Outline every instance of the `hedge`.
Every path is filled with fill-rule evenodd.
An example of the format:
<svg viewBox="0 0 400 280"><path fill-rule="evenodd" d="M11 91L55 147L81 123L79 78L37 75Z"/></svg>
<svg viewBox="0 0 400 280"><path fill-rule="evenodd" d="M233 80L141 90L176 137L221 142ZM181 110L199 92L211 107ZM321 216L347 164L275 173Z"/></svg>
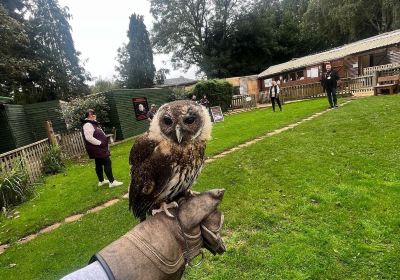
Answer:
<svg viewBox="0 0 400 280"><path fill-rule="evenodd" d="M196 84L192 92L192 94L196 95L198 101L205 95L209 101L211 106L220 106L223 112L227 111L231 105L232 98L233 92L233 86L228 82L224 80L204 80L206 81L201 81Z"/></svg>

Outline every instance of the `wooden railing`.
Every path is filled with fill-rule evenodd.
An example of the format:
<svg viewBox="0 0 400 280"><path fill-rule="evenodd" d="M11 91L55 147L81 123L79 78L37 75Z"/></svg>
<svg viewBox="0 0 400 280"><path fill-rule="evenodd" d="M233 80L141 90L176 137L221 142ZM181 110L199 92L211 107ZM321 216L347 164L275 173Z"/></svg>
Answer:
<svg viewBox="0 0 400 280"><path fill-rule="evenodd" d="M75 158L80 157L86 154L85 144L82 135L81 131L75 131L71 133L65 133L59 134L60 136L58 141L62 151L64 157L67 158Z"/></svg>
<svg viewBox="0 0 400 280"><path fill-rule="evenodd" d="M400 74L400 64L396 65L398 66L394 66L390 68L383 69L376 71L376 76L378 77L387 76L391 76Z"/></svg>
<svg viewBox="0 0 400 280"><path fill-rule="evenodd" d="M231 109L248 109L255 108L256 106L256 99L255 95L234 95L232 98Z"/></svg>
<svg viewBox="0 0 400 280"><path fill-rule="evenodd" d="M373 75L375 72L380 71L390 70L394 68L400 68L400 63L393 63L395 64L378 65L380 66L368 67L363 69L363 74L366 75Z"/></svg>
<svg viewBox="0 0 400 280"><path fill-rule="evenodd" d="M324 96L327 94L323 92L323 88L319 82L318 83L314 83L301 85L298 85L286 87L282 87L281 90L281 99L284 101L297 100L309 98L313 98L317 97Z"/></svg>
<svg viewBox="0 0 400 280"><path fill-rule="evenodd" d="M10 151L6 153L0 154L0 172L10 172L17 164L21 162L24 168L26 168L29 177L29 181L32 183L38 180L42 174L42 157L50 148L48 139L44 139L39 141L23 147Z"/></svg>
<svg viewBox="0 0 400 280"><path fill-rule="evenodd" d="M343 79L340 81L341 85L341 91L345 94L357 95L362 94L372 94L373 92L373 88L376 84L376 76L374 75L363 75L365 76L361 76L353 78L347 78Z"/></svg>

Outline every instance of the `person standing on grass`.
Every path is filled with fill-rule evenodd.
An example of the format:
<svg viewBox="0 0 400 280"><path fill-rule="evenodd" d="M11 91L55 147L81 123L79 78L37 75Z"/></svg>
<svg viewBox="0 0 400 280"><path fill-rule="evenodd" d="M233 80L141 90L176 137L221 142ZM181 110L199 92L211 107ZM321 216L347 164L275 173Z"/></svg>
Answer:
<svg viewBox="0 0 400 280"><path fill-rule="evenodd" d="M110 188L122 185L124 183L115 180L113 176L107 137L101 128L99 124L96 119L96 115L94 110L89 109L85 114L85 118L81 120L82 122L82 134L87 152L90 158L95 160L95 168L97 176L99 181L98 186L102 186L108 183ZM109 180L104 180L103 169L108 179Z"/></svg>
<svg viewBox="0 0 400 280"><path fill-rule="evenodd" d="M272 105L273 112L275 112L275 101L276 101L279 107L280 111L282 111L282 108L280 100L280 89L276 81L272 81L272 85L269 90L270 97Z"/></svg>
<svg viewBox="0 0 400 280"><path fill-rule="evenodd" d="M337 102L337 98L336 94L337 90L337 82L339 79L339 77L336 71L336 70L333 69L329 61L325 66L326 66L326 72L322 74L321 81L324 91L326 91L330 108L336 108L338 107Z"/></svg>

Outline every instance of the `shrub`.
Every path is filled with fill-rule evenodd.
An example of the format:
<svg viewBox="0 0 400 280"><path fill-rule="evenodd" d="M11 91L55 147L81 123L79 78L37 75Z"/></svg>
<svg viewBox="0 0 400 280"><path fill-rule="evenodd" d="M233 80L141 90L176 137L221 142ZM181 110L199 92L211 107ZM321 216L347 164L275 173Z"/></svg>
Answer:
<svg viewBox="0 0 400 280"><path fill-rule="evenodd" d="M226 81L222 80L208 80L202 81L197 83L193 89L192 94L196 95L198 100L202 98L205 94L209 101L211 106L220 106L223 112L227 111L231 105L232 98L233 92L233 86Z"/></svg>
<svg viewBox="0 0 400 280"><path fill-rule="evenodd" d="M56 174L61 172L64 170L65 166L62 160L61 148L60 147L56 145L52 145L47 153L43 155L42 160L42 170L44 174Z"/></svg>
<svg viewBox="0 0 400 280"><path fill-rule="evenodd" d="M173 89L171 93L168 97L168 102L174 101L176 100L180 100L191 99L192 93L183 89Z"/></svg>
<svg viewBox="0 0 400 280"><path fill-rule="evenodd" d="M22 163L22 160L13 167L11 171L7 172L0 172L0 208L4 212L12 206L18 205L20 203L24 201L31 195L33 191L33 187L29 184L29 180L27 172Z"/></svg>
<svg viewBox="0 0 400 280"><path fill-rule="evenodd" d="M97 94L94 94L74 99L69 102L61 103L61 113L66 122L68 129L78 129L81 127L81 123L80 119L84 116L88 109L92 109L96 111L97 120L104 125L109 122L108 116L108 112L109 108L107 102L105 94L101 93Z"/></svg>

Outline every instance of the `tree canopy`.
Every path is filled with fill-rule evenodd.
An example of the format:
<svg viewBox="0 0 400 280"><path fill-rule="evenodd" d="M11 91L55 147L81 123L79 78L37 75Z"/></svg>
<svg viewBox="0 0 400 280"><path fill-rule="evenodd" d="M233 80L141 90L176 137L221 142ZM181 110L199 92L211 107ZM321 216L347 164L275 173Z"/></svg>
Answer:
<svg viewBox="0 0 400 280"><path fill-rule="evenodd" d="M12 96L17 103L29 103L57 99L66 99L88 93L89 89L85 82L90 78L82 66L79 59L79 52L76 51L71 34L71 28L68 21L70 16L67 8L60 7L57 0L35 0L29 1L19 0L15 1L5 0L0 0L0 34L2 43L0 47L0 94L4 96Z"/></svg>
<svg viewBox="0 0 400 280"><path fill-rule="evenodd" d="M120 85L127 88L139 88L152 87L154 82L155 70L153 62L153 54L152 47L150 42L149 35L143 20L143 16L132 14L130 18L129 28L127 34L129 41L127 45L125 45L118 49L118 55L117 57L118 65L116 69L119 74L118 80Z"/></svg>
<svg viewBox="0 0 400 280"><path fill-rule="evenodd" d="M155 19L153 31L153 40L154 46L158 51L173 54L172 61L176 67L188 67L195 65L210 78L217 78L258 73L271 65L287 61L293 58L306 55L400 28L400 1L396 0L251 0L244 1L231 0L151 0L151 11Z"/></svg>

